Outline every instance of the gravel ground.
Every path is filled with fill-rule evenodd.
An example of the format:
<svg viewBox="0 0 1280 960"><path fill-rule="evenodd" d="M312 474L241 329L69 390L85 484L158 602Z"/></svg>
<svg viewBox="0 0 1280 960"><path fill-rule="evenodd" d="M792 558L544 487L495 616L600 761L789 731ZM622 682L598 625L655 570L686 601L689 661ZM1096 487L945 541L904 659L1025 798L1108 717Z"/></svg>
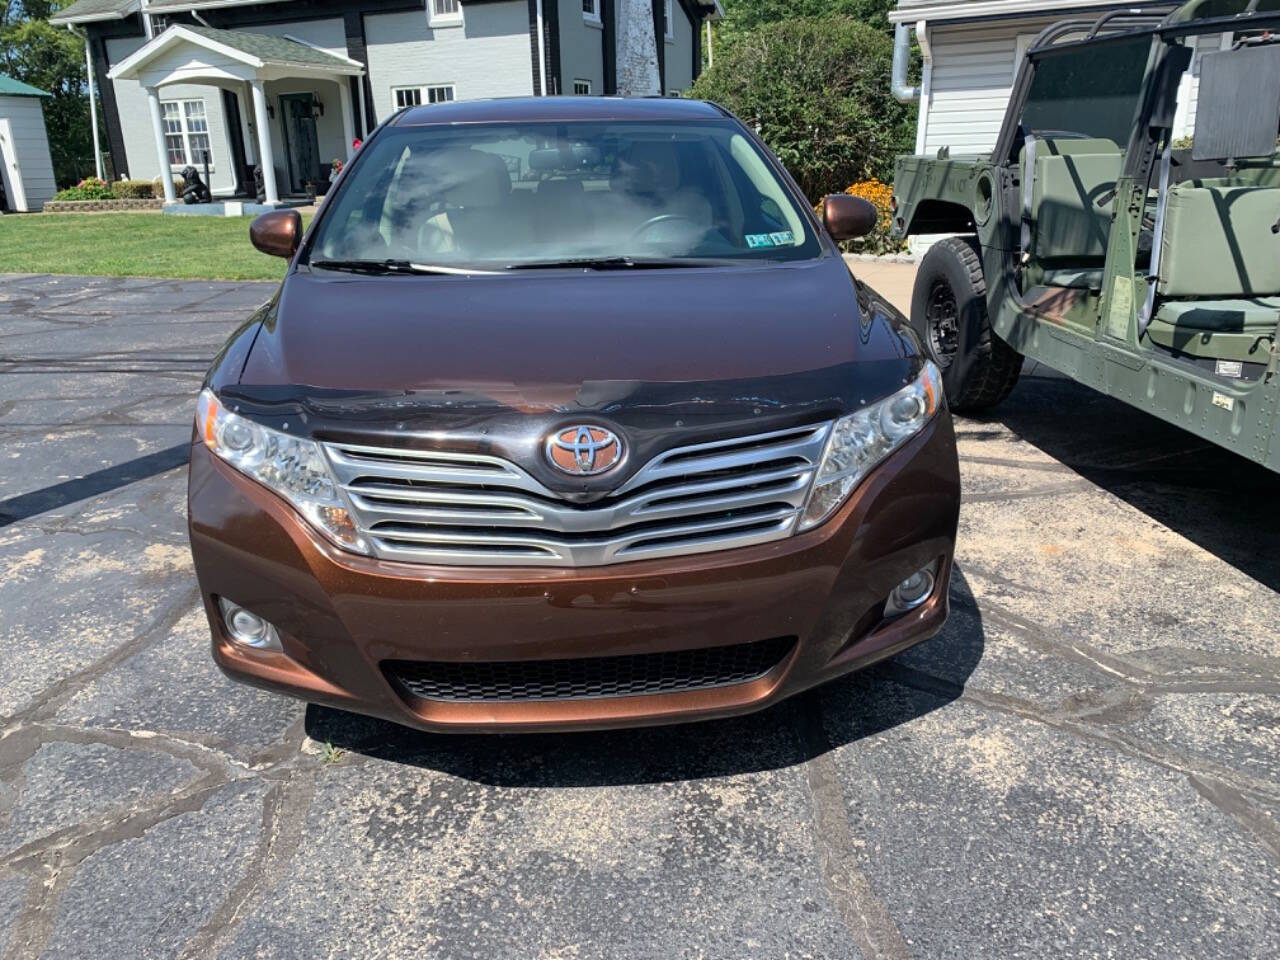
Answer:
<svg viewBox="0 0 1280 960"><path fill-rule="evenodd" d="M229 684L213 666L184 536L184 446L201 373L227 333L271 288L247 283L0 276L0 893L0 957L535 958L1275 957L1280 937L1280 563L1275 476L1058 377L1028 375L995 418L958 421L965 494L951 623L938 638L878 667L752 717L680 728L564 736L434 738Z"/></svg>

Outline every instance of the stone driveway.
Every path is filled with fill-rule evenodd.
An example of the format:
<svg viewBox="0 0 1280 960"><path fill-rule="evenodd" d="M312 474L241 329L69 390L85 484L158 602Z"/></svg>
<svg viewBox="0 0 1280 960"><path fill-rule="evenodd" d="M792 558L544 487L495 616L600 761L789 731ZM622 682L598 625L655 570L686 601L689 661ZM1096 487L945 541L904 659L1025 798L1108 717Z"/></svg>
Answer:
<svg viewBox="0 0 1280 960"><path fill-rule="evenodd" d="M0 276L0 958L537 958L1276 957L1280 943L1280 534L1276 477L1060 378L1026 376L995 418L958 421L965 492L952 619L942 635L888 663L753 717L680 728L563 736L435 737L324 710L228 683L213 667L184 535L184 446L201 373L228 331L271 291L261 284Z"/></svg>

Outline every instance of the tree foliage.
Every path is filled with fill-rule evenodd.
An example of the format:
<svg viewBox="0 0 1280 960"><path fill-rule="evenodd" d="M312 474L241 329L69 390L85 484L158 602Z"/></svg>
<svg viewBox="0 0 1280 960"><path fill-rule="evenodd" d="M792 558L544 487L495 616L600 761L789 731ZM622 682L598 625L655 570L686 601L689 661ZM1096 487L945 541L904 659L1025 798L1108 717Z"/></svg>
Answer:
<svg viewBox="0 0 1280 960"><path fill-rule="evenodd" d="M892 41L886 33L844 16L784 20L767 23L739 36L733 45L716 52L714 67L701 74L694 86L692 95L720 103L757 130L812 200L843 190L852 183L873 178L891 182L894 156L911 150L914 137L914 113L890 94Z"/></svg>
<svg viewBox="0 0 1280 960"><path fill-rule="evenodd" d="M68 3L43 0L0 0L0 72L52 94L43 104L46 127L56 177L60 184L74 182L93 169L92 135L89 116L83 40L64 28L56 28L47 22L48 16Z"/></svg>
<svg viewBox="0 0 1280 960"><path fill-rule="evenodd" d="M793 19L830 16L845 16L885 32L889 30L888 13L896 6L896 0L724 0L725 18L713 26L717 43L729 46L741 35L754 30L763 24Z"/></svg>

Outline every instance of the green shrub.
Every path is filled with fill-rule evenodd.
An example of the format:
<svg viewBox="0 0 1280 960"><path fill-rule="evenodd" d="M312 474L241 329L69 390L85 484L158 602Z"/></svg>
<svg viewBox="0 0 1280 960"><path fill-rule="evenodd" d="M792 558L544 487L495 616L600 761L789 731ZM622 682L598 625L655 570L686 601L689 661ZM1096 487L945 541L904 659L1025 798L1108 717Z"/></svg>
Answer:
<svg viewBox="0 0 1280 960"><path fill-rule="evenodd" d="M702 74L694 84L692 95L722 104L758 132L791 173L807 196L816 203L824 194L842 191L849 184L873 178L891 182L895 155L911 151L914 144L915 111L894 99L890 92L892 41L888 35L843 15L769 22L736 38L731 47L716 53L714 67Z"/></svg>
<svg viewBox="0 0 1280 960"><path fill-rule="evenodd" d="M805 17L846 16L884 32L891 32L892 28L888 20L888 13L896 6L896 0L733 0L725 3L725 18L714 24L716 56L740 37L765 23Z"/></svg>
<svg viewBox="0 0 1280 960"><path fill-rule="evenodd" d="M55 195L54 200L98 200L113 199L111 187L103 181L94 177L90 177L82 180L75 186L60 191Z"/></svg>
<svg viewBox="0 0 1280 960"><path fill-rule="evenodd" d="M122 180L113 182L111 186L115 197L119 199L152 199L154 195L153 185L151 181L143 180Z"/></svg>

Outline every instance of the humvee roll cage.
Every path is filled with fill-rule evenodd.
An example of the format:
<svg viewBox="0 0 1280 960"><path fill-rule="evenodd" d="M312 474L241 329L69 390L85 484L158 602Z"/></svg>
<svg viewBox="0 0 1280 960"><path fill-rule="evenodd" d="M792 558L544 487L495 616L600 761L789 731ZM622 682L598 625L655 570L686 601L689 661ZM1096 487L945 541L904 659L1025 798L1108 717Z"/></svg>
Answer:
<svg viewBox="0 0 1280 960"><path fill-rule="evenodd" d="M1189 36L1229 32L1256 31L1280 28L1280 9L1257 12L1258 0L1250 0L1243 12L1224 16L1197 18L1186 14L1187 7L1174 4L1108 11L1095 18L1063 20L1044 28L1027 48L1025 59L1019 67L1005 116L992 157L1003 162L1013 160L1023 138L1017 119L1026 100L1034 73L1030 66L1043 58L1082 47L1129 40L1146 35L1172 41ZM1136 164L1141 163L1134 151L1148 135L1145 125L1136 125L1126 155ZM1145 172L1126 163L1126 173L1132 175ZM1197 7L1209 5L1213 0L1203 0ZM1150 85L1153 92L1158 92L1160 83ZM1173 44L1165 43L1166 50L1172 48Z"/></svg>

